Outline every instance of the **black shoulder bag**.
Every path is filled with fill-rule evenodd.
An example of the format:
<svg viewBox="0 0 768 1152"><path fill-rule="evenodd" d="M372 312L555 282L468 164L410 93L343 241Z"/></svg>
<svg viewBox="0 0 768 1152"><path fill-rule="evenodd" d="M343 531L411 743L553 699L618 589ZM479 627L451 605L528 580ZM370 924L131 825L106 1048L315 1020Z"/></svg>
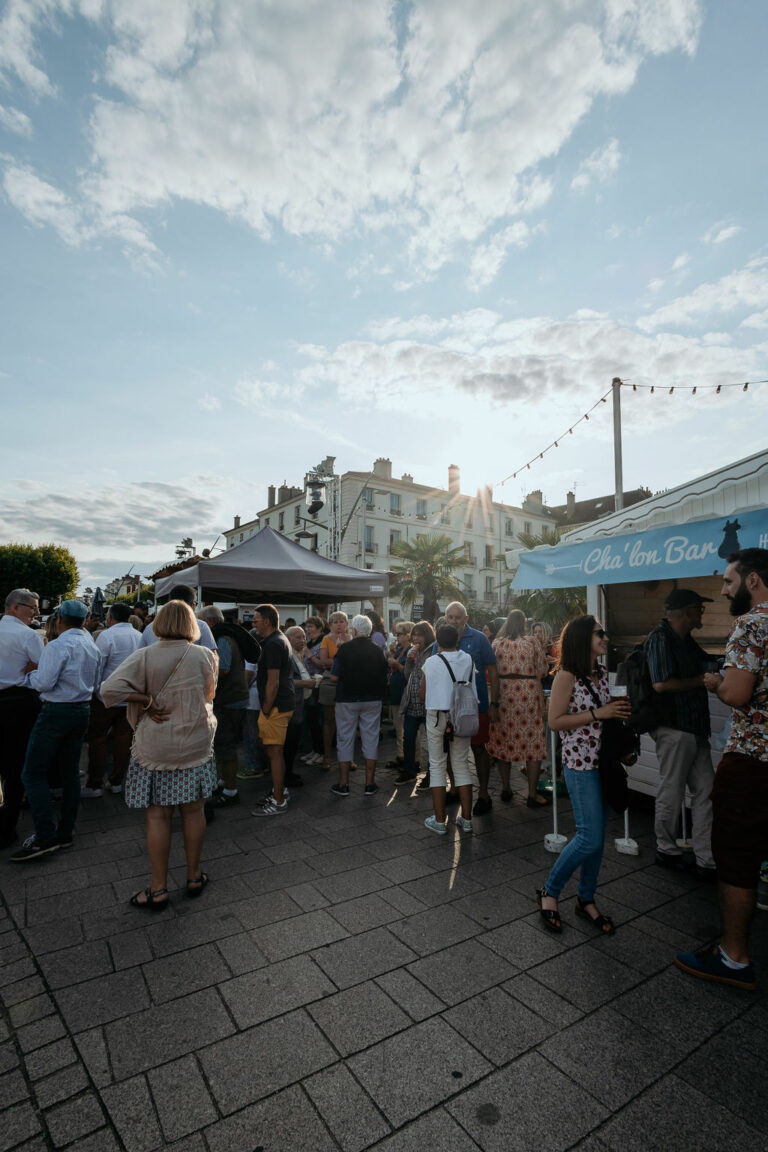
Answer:
<svg viewBox="0 0 768 1152"><path fill-rule="evenodd" d="M602 726L598 760L603 798L618 814L624 812L628 806L629 796L626 770L622 761L624 757L633 752L635 747L635 738L633 732L621 721L614 718L599 721ZM582 681L597 707L603 707L591 679Z"/></svg>

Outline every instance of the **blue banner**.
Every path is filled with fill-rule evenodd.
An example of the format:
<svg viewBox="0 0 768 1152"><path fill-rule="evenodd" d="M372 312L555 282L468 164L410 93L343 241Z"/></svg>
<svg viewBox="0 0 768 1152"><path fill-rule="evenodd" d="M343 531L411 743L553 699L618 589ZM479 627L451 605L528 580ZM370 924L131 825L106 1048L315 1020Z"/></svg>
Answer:
<svg viewBox="0 0 768 1152"><path fill-rule="evenodd" d="M651 529L645 532L593 539L585 542L546 547L519 553L519 567L510 586L514 590L564 587L705 576L724 572L728 554L743 548L754 547L768 548L768 509L762 509L678 525Z"/></svg>

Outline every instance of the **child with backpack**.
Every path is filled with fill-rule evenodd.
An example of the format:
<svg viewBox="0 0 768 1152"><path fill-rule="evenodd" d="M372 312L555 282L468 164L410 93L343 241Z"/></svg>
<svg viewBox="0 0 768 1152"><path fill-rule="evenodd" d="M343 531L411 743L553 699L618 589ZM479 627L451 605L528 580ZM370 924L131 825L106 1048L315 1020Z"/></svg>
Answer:
<svg viewBox="0 0 768 1152"><path fill-rule="evenodd" d="M459 636L456 628L445 624L437 632L438 652L425 661L420 692L426 708L426 726L429 754L429 776L435 813L424 821L425 826L438 834L446 834L446 772L448 749L450 744L452 774L460 798L460 812L455 821L462 832L472 832L471 812L472 794L471 768L474 762L470 744L472 732L477 730L477 697L472 656L458 649Z"/></svg>

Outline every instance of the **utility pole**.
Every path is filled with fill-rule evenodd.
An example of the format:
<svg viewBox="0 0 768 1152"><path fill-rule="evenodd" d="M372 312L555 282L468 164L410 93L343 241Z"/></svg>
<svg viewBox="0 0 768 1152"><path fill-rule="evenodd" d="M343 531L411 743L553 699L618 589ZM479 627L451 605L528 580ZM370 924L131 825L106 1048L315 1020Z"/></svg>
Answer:
<svg viewBox="0 0 768 1152"><path fill-rule="evenodd" d="M621 412L620 391L622 384L621 378L613 378L612 383L614 450L615 484L615 511L621 511L624 506L623 481L621 419Z"/></svg>

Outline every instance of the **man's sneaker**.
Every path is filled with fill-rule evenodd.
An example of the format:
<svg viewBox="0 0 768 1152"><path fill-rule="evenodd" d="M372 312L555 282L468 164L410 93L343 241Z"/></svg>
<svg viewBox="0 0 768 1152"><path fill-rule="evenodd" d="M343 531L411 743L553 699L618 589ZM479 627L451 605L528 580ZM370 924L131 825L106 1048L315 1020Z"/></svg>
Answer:
<svg viewBox="0 0 768 1152"><path fill-rule="evenodd" d="M81 798L100 798L103 793L101 787L94 788L86 786L81 786L80 793Z"/></svg>
<svg viewBox="0 0 768 1152"><path fill-rule="evenodd" d="M430 830L441 835L447 834L447 827L445 823L438 821L435 815L432 815L424 820L424 825Z"/></svg>
<svg viewBox="0 0 768 1152"><path fill-rule="evenodd" d="M473 815L480 816L489 813L492 809L492 801L490 797L478 797L473 808Z"/></svg>
<svg viewBox="0 0 768 1152"><path fill-rule="evenodd" d="M686 872L690 873L695 867L695 863L691 857L687 857L682 854L677 854L665 853L657 849L655 856L655 864L666 869L681 872Z"/></svg>
<svg viewBox="0 0 768 1152"><path fill-rule="evenodd" d="M725 984L744 990L754 991L757 986L754 967L751 963L740 969L731 968L724 962L718 945L710 945L696 952L676 954L673 962L683 971L691 975L702 979Z"/></svg>
<svg viewBox="0 0 768 1152"><path fill-rule="evenodd" d="M123 791L123 784L106 784L106 790L113 794L121 794Z"/></svg>
<svg viewBox="0 0 768 1152"><path fill-rule="evenodd" d="M417 786L417 792L425 794L431 791L430 778L428 771L420 781Z"/></svg>
<svg viewBox="0 0 768 1152"><path fill-rule="evenodd" d="M456 825L461 831L471 833L473 832L473 827L471 819L468 819L459 814L456 818Z"/></svg>
<svg viewBox="0 0 768 1152"><path fill-rule="evenodd" d="M60 846L57 840L47 845L42 845L37 842L34 834L23 842L22 846L11 854L10 860L14 862L27 862L39 859L55 851L59 850Z"/></svg>
<svg viewBox="0 0 768 1152"><path fill-rule="evenodd" d="M337 783L332 785L330 790L336 795L341 796L349 796L349 786Z"/></svg>
<svg viewBox="0 0 768 1152"><path fill-rule="evenodd" d="M416 781L417 777L415 773L410 773L403 771L394 779L394 784L397 786L412 783Z"/></svg>
<svg viewBox="0 0 768 1152"><path fill-rule="evenodd" d="M227 795L223 790L215 793L211 801L212 806L217 809L231 807L240 805L240 799L239 792L235 792L234 795Z"/></svg>
<svg viewBox="0 0 768 1152"><path fill-rule="evenodd" d="M284 800L288 801L291 798L289 788L284 786L283 792ZM274 787L269 792L265 798L267 800L274 800Z"/></svg>
<svg viewBox="0 0 768 1152"><path fill-rule="evenodd" d="M377 785L375 783L371 784L366 784L364 790L364 795L369 796L376 794L379 790Z"/></svg>
<svg viewBox="0 0 768 1152"><path fill-rule="evenodd" d="M273 816L287 812L288 802L287 797L280 805L276 802L273 796L268 796L263 803L257 806L251 813L252 816L263 817Z"/></svg>

